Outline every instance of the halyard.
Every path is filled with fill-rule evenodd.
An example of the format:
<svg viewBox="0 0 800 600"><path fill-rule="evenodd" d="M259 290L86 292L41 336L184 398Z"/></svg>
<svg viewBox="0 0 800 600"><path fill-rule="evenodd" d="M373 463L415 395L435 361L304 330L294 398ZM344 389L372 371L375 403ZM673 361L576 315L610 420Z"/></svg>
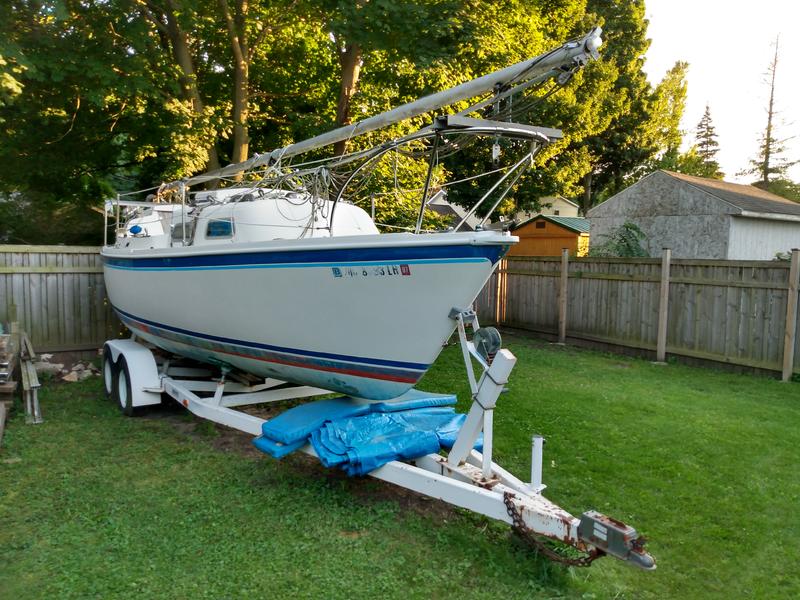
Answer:
<svg viewBox="0 0 800 600"><path fill-rule="evenodd" d="M544 494L576 514L591 507L629 522L649 538L649 549L659 560L656 572L642 572L608 558L587 569L566 569L535 557L509 533L509 527L408 494L370 478L353 480L318 467L309 456L293 456L278 462L251 450L246 436L230 434L179 410L155 409L142 419L123 418L111 402L103 400L99 378L76 384L47 384L41 394L45 424L27 427L18 410L9 425L0 454L0 598L76 597L296 597L353 598L378 597L586 597L590 598L799 597L800 521L795 515L800 497L796 460L800 439L800 393L796 384L679 365L655 366L646 361L554 346L509 334L505 339L519 361L495 414L495 450L497 462L524 478L529 471L531 433L545 435ZM419 388L459 394L461 411L469 407L459 349L447 348Z"/></svg>

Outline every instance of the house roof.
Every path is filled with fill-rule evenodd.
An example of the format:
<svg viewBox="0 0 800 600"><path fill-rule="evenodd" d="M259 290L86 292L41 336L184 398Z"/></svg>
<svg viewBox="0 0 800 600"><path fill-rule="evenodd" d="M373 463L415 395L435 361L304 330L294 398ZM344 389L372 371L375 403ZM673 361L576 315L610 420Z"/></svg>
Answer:
<svg viewBox="0 0 800 600"><path fill-rule="evenodd" d="M754 213L783 214L800 216L800 204L773 194L752 185L737 184L714 179L698 177L664 170L665 174L682 181L716 197L738 208L742 211Z"/></svg>
<svg viewBox="0 0 800 600"><path fill-rule="evenodd" d="M440 215L447 217L454 217L454 224L461 220L468 212L458 205L450 203L444 197L438 197L429 202L427 207ZM474 215L470 215L466 220L462 230L474 230L480 221L480 219Z"/></svg>
<svg viewBox="0 0 800 600"><path fill-rule="evenodd" d="M571 217L548 215L539 215L520 223L511 229L516 230L527 224L540 219L548 221L570 230L576 233L589 233L590 229L590 224L589 220L583 217Z"/></svg>
<svg viewBox="0 0 800 600"><path fill-rule="evenodd" d="M553 197L553 199L559 200L575 207L576 208L580 208L579 204L571 200L560 195L558 195Z"/></svg>

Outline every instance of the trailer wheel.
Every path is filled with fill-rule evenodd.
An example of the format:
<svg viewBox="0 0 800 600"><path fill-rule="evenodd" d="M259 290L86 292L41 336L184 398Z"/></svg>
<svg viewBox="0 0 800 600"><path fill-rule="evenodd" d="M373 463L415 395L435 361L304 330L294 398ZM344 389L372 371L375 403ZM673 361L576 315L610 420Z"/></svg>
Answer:
<svg viewBox="0 0 800 600"><path fill-rule="evenodd" d="M134 416L135 410L133 404L133 400L130 371L124 356L120 354L114 379L114 396L122 413L127 416Z"/></svg>
<svg viewBox="0 0 800 600"><path fill-rule="evenodd" d="M114 383L116 374L118 367L114 360L109 346L106 343L103 348L102 364L102 368L104 387L104 391L107 398L112 398L114 395Z"/></svg>

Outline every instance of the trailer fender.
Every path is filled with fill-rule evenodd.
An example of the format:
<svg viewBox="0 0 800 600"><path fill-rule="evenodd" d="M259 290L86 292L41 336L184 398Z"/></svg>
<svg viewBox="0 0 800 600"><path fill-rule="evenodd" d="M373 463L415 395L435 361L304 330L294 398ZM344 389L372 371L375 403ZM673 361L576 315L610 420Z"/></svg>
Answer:
<svg viewBox="0 0 800 600"><path fill-rule="evenodd" d="M106 341L105 346L110 352L115 363L119 362L121 355L125 358L131 378L131 385L132 403L134 407L161 404L161 381L156 362L152 352L147 348L131 339L116 339Z"/></svg>

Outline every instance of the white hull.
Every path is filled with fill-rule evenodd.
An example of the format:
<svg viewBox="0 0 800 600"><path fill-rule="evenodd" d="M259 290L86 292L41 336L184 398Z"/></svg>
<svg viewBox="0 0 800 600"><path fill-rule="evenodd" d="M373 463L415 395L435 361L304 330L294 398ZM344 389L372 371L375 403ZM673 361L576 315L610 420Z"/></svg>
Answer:
<svg viewBox="0 0 800 600"><path fill-rule="evenodd" d="M386 399L398 396L413 386L432 364L456 326L448 316L452 307L465 308L472 303L514 238L493 232L424 235L388 234L184 248L146 249L104 248L106 283L110 300L124 322L138 336L166 350L208 362L222 362L254 374L309 385L371 399Z"/></svg>

